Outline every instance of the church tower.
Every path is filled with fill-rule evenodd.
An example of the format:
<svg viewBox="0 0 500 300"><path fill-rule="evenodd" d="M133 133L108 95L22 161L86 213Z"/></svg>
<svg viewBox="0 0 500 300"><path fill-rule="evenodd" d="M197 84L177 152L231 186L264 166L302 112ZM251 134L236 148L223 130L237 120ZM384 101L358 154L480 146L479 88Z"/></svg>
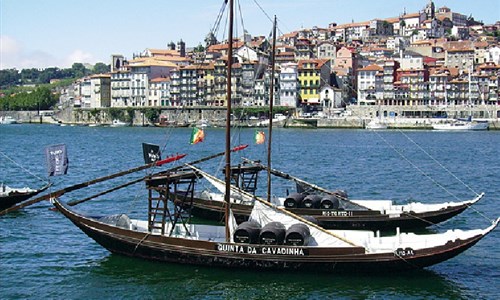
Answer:
<svg viewBox="0 0 500 300"><path fill-rule="evenodd" d="M429 20L433 20L435 17L435 8L434 4L432 0L430 0L428 4L426 5L425 9L426 19Z"/></svg>

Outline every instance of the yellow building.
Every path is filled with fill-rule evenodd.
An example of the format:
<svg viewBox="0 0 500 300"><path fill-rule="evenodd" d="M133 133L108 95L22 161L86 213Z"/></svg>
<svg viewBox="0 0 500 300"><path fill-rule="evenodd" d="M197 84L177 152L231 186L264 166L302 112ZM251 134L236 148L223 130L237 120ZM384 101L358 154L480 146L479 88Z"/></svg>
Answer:
<svg viewBox="0 0 500 300"><path fill-rule="evenodd" d="M309 59L307 60L300 60L298 63L298 77L300 85L300 98L301 104L319 104L319 95L320 87L326 84L329 84L330 70L330 60L326 59Z"/></svg>

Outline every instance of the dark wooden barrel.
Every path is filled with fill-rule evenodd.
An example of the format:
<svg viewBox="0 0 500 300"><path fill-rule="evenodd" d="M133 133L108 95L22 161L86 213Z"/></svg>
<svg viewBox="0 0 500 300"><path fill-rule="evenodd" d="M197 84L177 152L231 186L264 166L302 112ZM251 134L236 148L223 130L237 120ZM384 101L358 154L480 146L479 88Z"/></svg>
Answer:
<svg viewBox="0 0 500 300"><path fill-rule="evenodd" d="M300 204L306 195L301 193L292 193L286 197L284 204L285 208L298 208Z"/></svg>
<svg viewBox="0 0 500 300"><path fill-rule="evenodd" d="M326 195L321 199L320 206L321 209L338 209L339 207L339 200L336 196L332 195Z"/></svg>
<svg viewBox="0 0 500 300"><path fill-rule="evenodd" d="M340 197L344 199L348 199L348 195L346 191L342 190L335 190L334 193Z"/></svg>
<svg viewBox="0 0 500 300"><path fill-rule="evenodd" d="M254 221L245 221L238 226L235 231L233 235L234 242L237 243L252 244L256 244L259 242L259 238L261 226L258 222Z"/></svg>
<svg viewBox="0 0 500 300"><path fill-rule="evenodd" d="M300 246L304 246L308 245L311 234L308 226L304 224L298 223L290 226L287 230L285 236L285 245Z"/></svg>
<svg viewBox="0 0 500 300"><path fill-rule="evenodd" d="M318 225L319 223L317 219L313 216L309 215L302 215L301 217L306 220L314 224Z"/></svg>
<svg viewBox="0 0 500 300"><path fill-rule="evenodd" d="M262 227L262 228L260 232L260 236L259 238L260 244L269 245L282 245L284 242L286 232L286 228L285 227L282 223L278 222L271 222Z"/></svg>
<svg viewBox="0 0 500 300"><path fill-rule="evenodd" d="M319 208L322 197L318 195L307 195L302 201L300 207L305 208Z"/></svg>

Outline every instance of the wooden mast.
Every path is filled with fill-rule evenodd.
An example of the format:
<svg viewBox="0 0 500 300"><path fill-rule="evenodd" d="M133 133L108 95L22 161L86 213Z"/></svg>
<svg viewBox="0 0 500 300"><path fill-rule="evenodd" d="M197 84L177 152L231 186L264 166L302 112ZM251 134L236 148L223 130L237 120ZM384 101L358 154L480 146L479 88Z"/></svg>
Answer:
<svg viewBox="0 0 500 300"><path fill-rule="evenodd" d="M271 154L272 138L273 116L274 89L275 64L275 59L276 37L276 16L274 16L273 31L273 41L272 46L271 65L272 63L271 72L270 95L269 102L270 100L269 107L269 125L268 132L269 130L268 137L268 149L267 164L269 168L267 174L267 185L268 183L267 192L267 200L270 204L271 200L271 174L269 170L271 167Z"/></svg>
<svg viewBox="0 0 500 300"><path fill-rule="evenodd" d="M224 198L226 203L225 208L225 228L226 242L230 241L229 217L230 211L230 193L231 189L230 185L231 171L231 159L230 142L231 114L231 110L232 94L231 87L232 83L231 80L232 74L233 42L233 0L229 0L229 21L228 44L227 74L227 95L226 100L227 104L226 123L226 130L225 171L225 196Z"/></svg>

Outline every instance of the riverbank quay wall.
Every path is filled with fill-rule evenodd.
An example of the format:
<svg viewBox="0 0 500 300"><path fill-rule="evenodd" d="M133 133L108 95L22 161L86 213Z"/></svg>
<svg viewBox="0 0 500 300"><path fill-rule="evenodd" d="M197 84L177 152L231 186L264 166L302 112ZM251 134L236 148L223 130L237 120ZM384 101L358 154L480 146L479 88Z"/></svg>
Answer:
<svg viewBox="0 0 500 300"><path fill-rule="evenodd" d="M500 105L455 106L437 107L429 106L366 106L350 105L343 112L330 115L325 111L321 117L307 118L302 118L298 112L291 113L284 122L276 122L276 126L308 128L364 128L367 123L374 118L381 118L391 129L432 129L432 124L444 122L446 118L439 118L435 116L448 116L448 118L467 118L471 113L474 119L489 121L489 130L500 130ZM133 108L115 109L114 115L119 110L119 120L131 122L132 126L153 126L152 121L147 118L147 110L154 109L160 115L168 120L180 122L186 122L194 126L201 120L205 120L216 126L225 126L226 109L221 107L173 107L169 108ZM80 125L95 124L108 125L112 123L113 118L109 108L93 109L67 107L59 111L0 111L1 116L9 115L23 123L60 123ZM237 121L238 125L249 127L267 127L261 120L250 120L247 114L242 120Z"/></svg>

